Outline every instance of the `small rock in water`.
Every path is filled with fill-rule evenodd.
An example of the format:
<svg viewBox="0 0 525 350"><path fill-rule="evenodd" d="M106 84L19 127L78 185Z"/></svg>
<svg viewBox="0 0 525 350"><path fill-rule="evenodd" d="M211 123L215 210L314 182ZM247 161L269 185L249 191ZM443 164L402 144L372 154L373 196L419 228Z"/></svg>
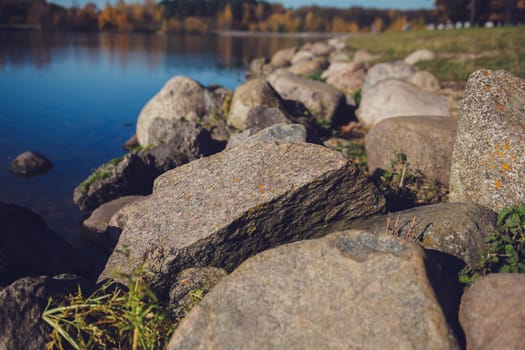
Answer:
<svg viewBox="0 0 525 350"><path fill-rule="evenodd" d="M51 169L53 165L52 165L51 161L44 156L38 153L30 151L26 151L17 156L10 164L8 168L9 171L16 175L23 176L33 176L40 175L46 172Z"/></svg>

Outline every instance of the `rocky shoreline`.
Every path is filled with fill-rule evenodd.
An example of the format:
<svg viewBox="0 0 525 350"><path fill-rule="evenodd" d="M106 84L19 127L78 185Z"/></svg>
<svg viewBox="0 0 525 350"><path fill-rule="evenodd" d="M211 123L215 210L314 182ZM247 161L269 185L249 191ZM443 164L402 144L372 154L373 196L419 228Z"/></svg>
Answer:
<svg viewBox="0 0 525 350"><path fill-rule="evenodd" d="M168 349L222 348L382 348L425 349L490 348L498 344L516 348L524 347L522 331L525 311L518 307L525 282L522 274L492 274L481 278L464 294L457 277L462 267L475 265L487 247L487 238L498 230L496 216L501 209L525 203L525 81L503 71L480 70L471 74L464 93L452 93L429 72L416 70L414 63L436 58L430 50L417 50L403 61L374 63L376 57L363 50L351 56L342 37L278 51L270 58L258 58L250 64L246 82L233 91L217 86L205 87L187 77L172 77L142 109L137 121L136 144L126 156L106 162L75 189L74 201L89 217L84 223L89 241L105 250L108 261L100 262L59 240L35 214L17 206L0 204L3 232L0 243L0 349L42 349L51 330L40 318L48 298L75 291L78 282L91 291L115 272L129 273L141 267L144 279L161 301L166 302L181 321L171 339ZM209 292L199 303L187 301L194 291ZM482 322L482 318L500 326L497 332Z"/></svg>

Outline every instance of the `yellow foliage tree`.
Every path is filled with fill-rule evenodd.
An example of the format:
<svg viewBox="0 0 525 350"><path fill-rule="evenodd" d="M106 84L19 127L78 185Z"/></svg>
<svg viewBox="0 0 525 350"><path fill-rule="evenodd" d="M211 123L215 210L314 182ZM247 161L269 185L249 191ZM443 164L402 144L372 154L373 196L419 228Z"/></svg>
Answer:
<svg viewBox="0 0 525 350"><path fill-rule="evenodd" d="M217 25L219 29L229 29L232 27L233 21L233 14L230 3L227 3L223 10L218 13L217 18Z"/></svg>

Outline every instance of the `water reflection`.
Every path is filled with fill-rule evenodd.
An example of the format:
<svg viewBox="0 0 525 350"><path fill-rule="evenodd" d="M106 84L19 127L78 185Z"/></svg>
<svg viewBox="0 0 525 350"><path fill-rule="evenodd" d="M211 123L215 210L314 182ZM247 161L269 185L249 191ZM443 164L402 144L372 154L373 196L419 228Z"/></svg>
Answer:
<svg viewBox="0 0 525 350"><path fill-rule="evenodd" d="M242 65L247 65L254 57L268 56L282 48L301 44L305 39L272 36L264 37L249 37L178 35L160 36L162 35L97 33L92 34L49 33L0 32L0 67L12 66L17 67L29 64L39 68L44 69L54 61L64 59L63 55L72 54L75 60L93 65L98 64L103 57L108 58L111 63L125 69L130 61L137 62L144 65L150 69L156 69L162 65L170 62L164 59L171 55L184 55L191 59L196 57L200 59L207 58L215 60L218 65L227 68Z"/></svg>
<svg viewBox="0 0 525 350"><path fill-rule="evenodd" d="M205 85L218 84L233 89L244 79L244 68L252 58L270 55L279 49L301 44L303 39L271 37L182 36L162 36L135 34L85 34L0 32L0 126L0 201L15 203L29 208L43 216L52 229L71 239L78 231L81 215L72 200L73 189L94 169L108 160L123 155L122 145L134 132L135 121L143 106L170 77L177 75L186 75ZM45 155L53 161L55 167L43 176L30 179L20 179L7 172L8 163L17 155L26 150L35 150Z"/></svg>

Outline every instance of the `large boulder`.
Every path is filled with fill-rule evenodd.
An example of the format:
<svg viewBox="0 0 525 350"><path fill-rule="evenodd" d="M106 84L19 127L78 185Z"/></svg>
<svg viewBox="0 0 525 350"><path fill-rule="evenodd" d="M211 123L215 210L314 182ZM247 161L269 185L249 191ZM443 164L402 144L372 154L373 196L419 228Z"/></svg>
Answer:
<svg viewBox="0 0 525 350"><path fill-rule="evenodd" d="M329 85L316 81L311 80L291 74L282 73L284 74L272 74L268 79L269 82L284 100L297 102L305 106L309 113L318 121L327 121L333 123L337 120L346 117L342 115L345 113L346 101L344 94L339 90Z"/></svg>
<svg viewBox="0 0 525 350"><path fill-rule="evenodd" d="M450 188L450 200L457 202L473 202L490 208L496 211L512 205L525 204L525 80L516 77L505 71L478 70L471 75L468 80L465 97L458 116L458 131L452 161Z"/></svg>
<svg viewBox="0 0 525 350"><path fill-rule="evenodd" d="M264 79L253 79L241 85L235 90L231 104L228 117L228 124L240 130L243 130L247 128L247 121L252 109L263 106L267 108L276 108L282 111L283 115L285 113L281 105L281 101L279 96L271 86Z"/></svg>
<svg viewBox="0 0 525 350"><path fill-rule="evenodd" d="M482 253L486 248L485 239L496 231L496 213L486 208L471 204L461 203L441 203L430 205L422 206L401 211L386 215L378 215L353 223L352 228L365 230L380 235L390 230L392 234L402 237L408 237L421 243L424 248L435 250L454 256L470 265L474 265L478 263ZM390 223L388 228L386 222Z"/></svg>
<svg viewBox="0 0 525 350"><path fill-rule="evenodd" d="M395 159L395 155L400 152L406 155L411 168L420 170L429 180L436 180L445 185L449 184L452 153L456 135L456 120L450 117L428 116L415 116L413 117L399 117L382 120L373 126L365 138L365 146L369 170L371 174L378 168L386 170L390 169L392 160Z"/></svg>
<svg viewBox="0 0 525 350"><path fill-rule="evenodd" d="M462 299L459 316L462 325L466 335L467 349L525 349L525 309L523 305L523 297L525 293L525 274L490 274L478 279L465 293Z"/></svg>
<svg viewBox="0 0 525 350"><path fill-rule="evenodd" d="M436 59L436 55L433 51L426 49L418 49L407 56L404 60L404 62L408 64L413 65L419 62L435 60Z"/></svg>
<svg viewBox="0 0 525 350"><path fill-rule="evenodd" d="M125 271L144 262L148 282L162 294L171 283L178 271L191 266L215 266L231 271L247 258L261 251L287 242L319 236L356 218L378 212L384 207L384 200L378 191L358 169L340 154L321 146L303 143L257 143L233 148L215 155L195 161L163 174L155 182L153 194L143 201L127 206L119 221L122 231L115 250L109 259L102 276L108 276L112 270ZM129 258L117 253L125 248L129 248Z"/></svg>
<svg viewBox="0 0 525 350"><path fill-rule="evenodd" d="M198 83L186 77L178 76L169 80L163 87L144 107L139 115L137 123L137 135L139 142L142 146L154 145L170 141L166 139L164 140L157 134L160 132L157 127L165 125L164 123L159 123L156 128L153 124L155 120L162 119L170 122L184 120L190 122L197 123L207 112L205 97L205 89Z"/></svg>
<svg viewBox="0 0 525 350"><path fill-rule="evenodd" d="M395 79L402 80L406 80L415 73L416 73L416 69L412 65L405 63L401 61L397 61L393 62L379 63L370 68L368 72L366 79L362 88L362 93L365 94L374 86L378 83L384 80Z"/></svg>
<svg viewBox="0 0 525 350"><path fill-rule="evenodd" d="M40 175L46 172L52 168L52 163L49 159L42 155L36 152L30 151L26 151L17 156L8 166L8 170L14 174L20 176L33 176Z"/></svg>
<svg viewBox="0 0 525 350"><path fill-rule="evenodd" d="M345 231L331 234L321 239L298 242L264 252L248 260L227 277L196 306L192 310L176 330L167 349L233 349L244 348L307 349L460 349L448 325L426 274L423 251L415 244L390 236L379 237L363 231Z"/></svg>
<svg viewBox="0 0 525 350"><path fill-rule="evenodd" d="M42 314L46 307L50 297L58 298L63 297L66 293L76 292L79 284L84 282L80 279L74 276L68 275L63 275L55 277L44 276L38 277L30 277L19 279L4 289L0 291L0 303L2 306L0 309L0 349L13 349L36 350L46 349L46 345L50 339L49 335L51 331L51 327L42 320Z"/></svg>
<svg viewBox="0 0 525 350"><path fill-rule="evenodd" d="M359 61L360 62L332 62L328 68L328 69L323 72L322 77L325 78L327 83L347 93L352 93L361 88L365 80L368 68L367 64Z"/></svg>
<svg viewBox="0 0 525 350"><path fill-rule="evenodd" d="M49 229L43 219L36 214L25 208L12 204L0 203L0 285L6 285L21 277L47 274L72 273L88 273L92 262L85 254L72 246Z"/></svg>
<svg viewBox="0 0 525 350"><path fill-rule="evenodd" d="M422 116L426 115L437 116L449 116L448 104L446 98L430 92L424 91L418 87L402 80L391 79L382 81L371 88L363 95L357 114L358 118L365 126L370 127L382 120L395 117L406 116Z"/></svg>

